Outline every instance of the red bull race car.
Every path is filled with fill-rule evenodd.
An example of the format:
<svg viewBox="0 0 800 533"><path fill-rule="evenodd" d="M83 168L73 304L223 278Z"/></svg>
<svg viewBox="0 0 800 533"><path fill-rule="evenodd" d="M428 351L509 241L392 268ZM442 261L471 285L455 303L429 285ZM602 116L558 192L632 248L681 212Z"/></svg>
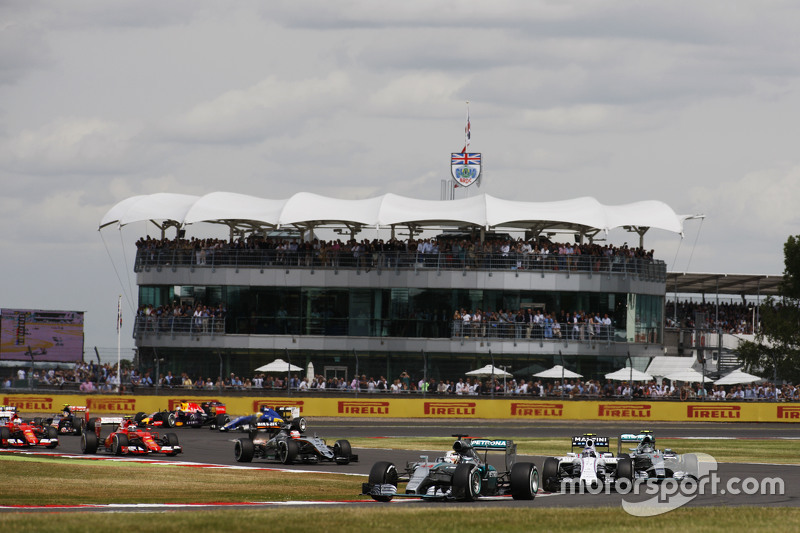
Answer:
<svg viewBox="0 0 800 533"><path fill-rule="evenodd" d="M0 447L4 448L17 447L36 447L55 448L59 443L57 430L53 427L31 421L24 421L20 418L16 407L2 406L0 410Z"/></svg>
<svg viewBox="0 0 800 533"><path fill-rule="evenodd" d="M190 402L181 402L177 409L172 411L166 410L156 412L148 415L143 412L137 413L134 419L140 427L152 426L170 428L183 426L197 428L207 426L213 429L221 428L230 421L230 417L226 412L225 404L215 401L207 401L202 403Z"/></svg>
<svg viewBox="0 0 800 533"><path fill-rule="evenodd" d="M162 434L149 428L139 427L132 417L124 417L119 421L119 425L103 440L100 435L102 425L99 419L95 424L95 432L84 431L81 437L81 451L86 454L93 454L100 450L115 455L146 455L154 453L162 453L168 456L175 456L183 451L179 443L177 435L173 433ZM104 422L116 422L111 419L103 419Z"/></svg>

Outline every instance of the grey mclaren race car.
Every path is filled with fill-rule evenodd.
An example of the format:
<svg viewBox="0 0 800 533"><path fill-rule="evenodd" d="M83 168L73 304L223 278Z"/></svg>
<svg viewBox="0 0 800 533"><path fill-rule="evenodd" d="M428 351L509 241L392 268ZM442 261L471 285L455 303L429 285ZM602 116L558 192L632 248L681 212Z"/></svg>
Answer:
<svg viewBox="0 0 800 533"><path fill-rule="evenodd" d="M516 445L510 440L472 439L462 435L454 435L458 438L453 445L453 450L431 462L427 456L421 456L420 461L408 462L404 471L399 471L393 463L384 461L373 464L367 483L362 484L362 493L371 496L375 501L387 502L396 497L409 497L439 500L473 501L482 496L510 495L516 500L534 500L539 487L539 473L534 463L516 462ZM505 451L505 469L501 472L487 462L487 456L490 451ZM406 483L403 492L398 492L399 483Z"/></svg>

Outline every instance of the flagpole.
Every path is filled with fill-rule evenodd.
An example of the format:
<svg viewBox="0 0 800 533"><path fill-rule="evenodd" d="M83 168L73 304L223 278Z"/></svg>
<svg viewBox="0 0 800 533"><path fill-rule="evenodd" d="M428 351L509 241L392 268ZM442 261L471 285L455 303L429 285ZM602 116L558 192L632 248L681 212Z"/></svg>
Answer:
<svg viewBox="0 0 800 533"><path fill-rule="evenodd" d="M118 336L118 361L117 372L118 390L121 394L122 389L121 386L121 321L122 317L121 304L121 300L122 296L119 294L118 301L117 330Z"/></svg>
<svg viewBox="0 0 800 533"><path fill-rule="evenodd" d="M469 101L466 101L466 109L467 113L465 131L465 153L469 152L470 129L469 108Z"/></svg>

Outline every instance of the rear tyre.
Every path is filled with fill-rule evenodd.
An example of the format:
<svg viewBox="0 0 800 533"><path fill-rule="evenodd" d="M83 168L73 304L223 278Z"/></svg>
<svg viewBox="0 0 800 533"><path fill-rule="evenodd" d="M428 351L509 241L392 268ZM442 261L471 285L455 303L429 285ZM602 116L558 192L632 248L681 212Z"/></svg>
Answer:
<svg viewBox="0 0 800 533"><path fill-rule="evenodd" d="M293 439L287 439L278 442L277 451L277 455L280 462L284 464L292 464L297 456L299 451L299 446Z"/></svg>
<svg viewBox="0 0 800 533"><path fill-rule="evenodd" d="M147 415L143 412L138 412L134 417L134 423L135 421L138 425L146 416Z"/></svg>
<svg viewBox="0 0 800 533"><path fill-rule="evenodd" d="M466 501L474 501L480 492L481 488L481 479L479 470L471 464L466 463L457 465L452 480L452 490L454 495L457 500Z"/></svg>
<svg viewBox="0 0 800 533"><path fill-rule="evenodd" d="M559 485L558 475L559 461L554 458L547 458L544 463L542 473L543 488L549 492L558 492L559 488L558 483Z"/></svg>
<svg viewBox="0 0 800 533"><path fill-rule="evenodd" d="M164 425L169 428L174 428L176 424L176 418L174 413L170 412L165 414L164 421Z"/></svg>
<svg viewBox="0 0 800 533"><path fill-rule="evenodd" d="M396 491L398 481L398 471L393 463L383 461L374 464L370 471L368 481L370 485L393 485ZM393 496L389 495L370 495L375 500L381 502L388 502L392 500Z"/></svg>
<svg viewBox="0 0 800 533"><path fill-rule="evenodd" d="M254 456L254 442L250 439L237 439L235 442L234 454L237 462L251 462Z"/></svg>
<svg viewBox="0 0 800 533"><path fill-rule="evenodd" d="M334 454L336 463L343 465L349 464L352 451L349 441L345 440L340 440L335 442L333 449Z"/></svg>
<svg viewBox="0 0 800 533"><path fill-rule="evenodd" d="M73 435L78 436L82 433L84 425L84 419L73 416L72 424L73 426Z"/></svg>
<svg viewBox="0 0 800 533"><path fill-rule="evenodd" d="M537 468L533 463L521 462L513 465L510 474L510 486L512 498L516 500L533 500L538 492L539 484L539 473Z"/></svg>
<svg viewBox="0 0 800 533"><path fill-rule="evenodd" d="M127 435L120 433L116 433L112 435L111 450L112 455L121 455L124 453L123 448L129 446L129 441Z"/></svg>
<svg viewBox="0 0 800 533"><path fill-rule="evenodd" d="M94 432L96 428L96 424L100 421L100 419L96 417L89 419L86 425L86 430L92 432Z"/></svg>
<svg viewBox="0 0 800 533"><path fill-rule="evenodd" d="M94 432L90 432L86 431L81 436L81 442L80 444L82 453L87 454L92 454L96 453L98 446L98 440L97 436Z"/></svg>

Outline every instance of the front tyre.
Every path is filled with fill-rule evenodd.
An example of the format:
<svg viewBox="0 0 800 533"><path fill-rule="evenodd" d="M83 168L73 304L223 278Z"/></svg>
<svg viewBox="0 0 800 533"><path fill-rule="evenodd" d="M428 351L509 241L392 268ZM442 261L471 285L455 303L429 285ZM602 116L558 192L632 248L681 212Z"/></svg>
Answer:
<svg viewBox="0 0 800 533"><path fill-rule="evenodd" d="M452 488L453 494L457 500L464 501L475 501L481 489L481 479L479 470L472 464L464 463L457 466L452 479Z"/></svg>
<svg viewBox="0 0 800 533"><path fill-rule="evenodd" d="M337 464L344 465L349 464L352 453L352 449L349 441L345 440L340 440L335 442L333 449L335 460Z"/></svg>
<svg viewBox="0 0 800 533"><path fill-rule="evenodd" d="M370 471L368 481L370 486L383 485L392 485L396 492L398 481L398 473L394 463L383 461L374 464ZM381 495L369 494L375 501L384 502L392 501L393 495Z"/></svg>
<svg viewBox="0 0 800 533"><path fill-rule="evenodd" d="M297 456L299 451L299 446L293 439L287 439L278 442L277 447L277 454L279 461L283 464L292 464Z"/></svg>
<svg viewBox="0 0 800 533"><path fill-rule="evenodd" d="M124 452L123 448L128 448L129 442L127 435L120 433L116 433L112 435L111 449L111 453L118 456L123 454Z"/></svg>
<svg viewBox="0 0 800 533"><path fill-rule="evenodd" d="M559 462L556 458L547 458L544 463L543 467L542 476L543 486L546 491L551 492L558 492L559 488L558 486L559 482L558 476Z"/></svg>
<svg viewBox="0 0 800 533"><path fill-rule="evenodd" d="M251 462L254 456L254 442L250 439L237 439L235 442L234 454L237 462Z"/></svg>
<svg viewBox="0 0 800 533"><path fill-rule="evenodd" d="M510 486L512 498L516 500L533 500L538 492L539 484L539 473L537 467L532 463L522 462L513 464L510 474Z"/></svg>

